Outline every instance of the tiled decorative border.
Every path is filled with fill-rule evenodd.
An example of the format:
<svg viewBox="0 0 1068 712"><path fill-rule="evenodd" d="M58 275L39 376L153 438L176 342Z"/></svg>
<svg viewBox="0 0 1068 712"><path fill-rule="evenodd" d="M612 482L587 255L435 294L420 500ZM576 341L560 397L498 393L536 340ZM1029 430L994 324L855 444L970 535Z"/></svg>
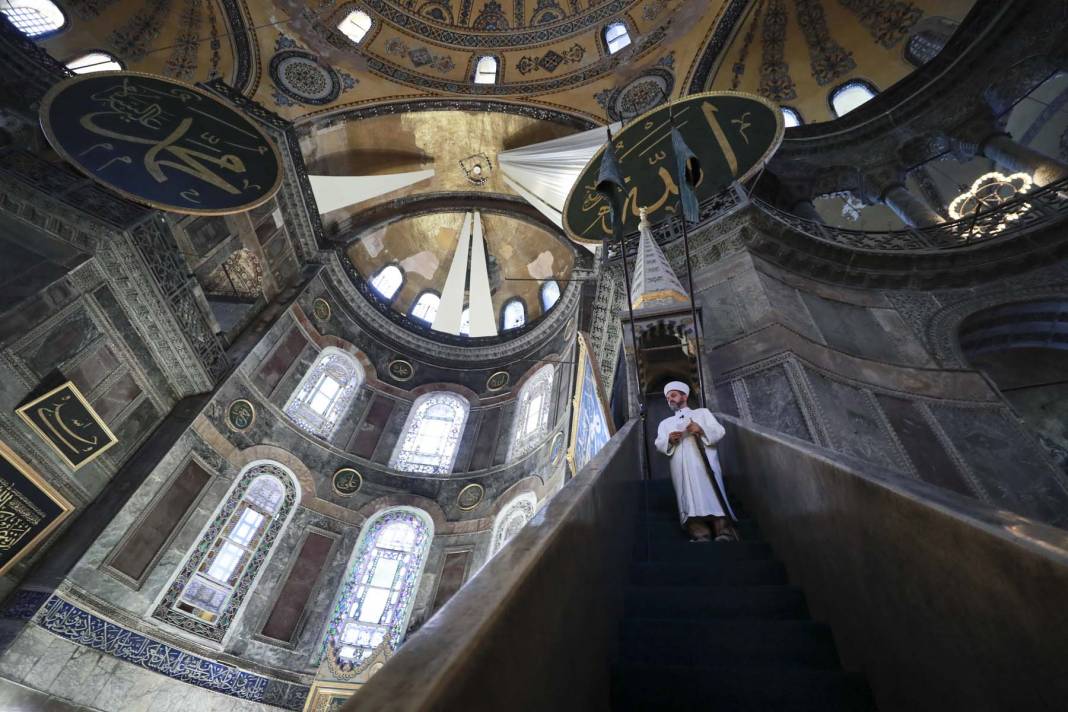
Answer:
<svg viewBox="0 0 1068 712"><path fill-rule="evenodd" d="M243 699L292 710L301 710L309 690L308 686L266 677L189 653L130 630L101 618L53 594L37 615L35 622L44 629L69 641L174 679L213 691Z"/></svg>

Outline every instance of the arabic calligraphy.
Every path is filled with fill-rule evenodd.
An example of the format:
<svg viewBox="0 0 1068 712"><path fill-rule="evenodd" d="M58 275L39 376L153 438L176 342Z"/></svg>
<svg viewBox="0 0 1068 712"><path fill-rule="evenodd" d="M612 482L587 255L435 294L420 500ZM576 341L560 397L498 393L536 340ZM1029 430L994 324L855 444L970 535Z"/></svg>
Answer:
<svg viewBox="0 0 1068 712"><path fill-rule="evenodd" d="M73 506L61 496L36 473L4 443L0 443L0 576L26 555L73 511Z"/></svg>
<svg viewBox="0 0 1068 712"><path fill-rule="evenodd" d="M20 542L25 535L29 532L45 518L45 514L30 501L18 492L10 482L0 479L0 552L7 552Z"/></svg>
<svg viewBox="0 0 1068 712"><path fill-rule="evenodd" d="M122 194L158 208L198 214L220 214L248 209L266 200L277 190L282 175L279 154L266 135L244 116L206 92L163 78L124 72L76 76L53 87L42 104L41 116L46 135L55 149L85 173Z"/></svg>
<svg viewBox="0 0 1068 712"><path fill-rule="evenodd" d="M73 383L69 381L18 409L18 414L48 443L72 469L76 469L90 461L117 443L117 439L95 412Z"/></svg>

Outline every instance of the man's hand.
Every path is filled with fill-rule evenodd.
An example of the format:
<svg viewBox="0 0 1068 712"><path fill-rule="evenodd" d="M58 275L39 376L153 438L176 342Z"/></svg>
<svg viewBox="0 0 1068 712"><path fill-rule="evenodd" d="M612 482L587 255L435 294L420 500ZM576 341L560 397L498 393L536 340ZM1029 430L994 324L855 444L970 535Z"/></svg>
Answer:
<svg viewBox="0 0 1068 712"><path fill-rule="evenodd" d="M697 423L691 421L687 427L686 432L694 434L700 437L704 435L703 430Z"/></svg>
<svg viewBox="0 0 1068 712"><path fill-rule="evenodd" d="M668 441L670 445L677 445L685 435L686 433L682 431L676 431L669 434Z"/></svg>

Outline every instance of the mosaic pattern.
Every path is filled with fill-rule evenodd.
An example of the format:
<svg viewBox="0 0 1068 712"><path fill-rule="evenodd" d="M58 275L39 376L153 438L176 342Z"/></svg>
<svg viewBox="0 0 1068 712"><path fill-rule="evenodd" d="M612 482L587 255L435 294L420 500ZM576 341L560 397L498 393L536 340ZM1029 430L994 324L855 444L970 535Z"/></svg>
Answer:
<svg viewBox="0 0 1068 712"><path fill-rule="evenodd" d="M271 95L279 106L292 106L297 104L326 105L336 100L343 91L348 91L356 86L357 80L348 74L321 63L315 55L302 49L295 49L296 43L281 33L276 43L276 54L271 58L268 73L277 90Z"/></svg>
<svg viewBox="0 0 1068 712"><path fill-rule="evenodd" d="M200 46L201 24L203 19L202 10L202 0L186 0L179 16L179 25L181 29L176 37L173 49L164 67L164 74L175 79L188 80L192 78L198 66L198 53Z"/></svg>
<svg viewBox="0 0 1068 712"><path fill-rule="evenodd" d="M109 35L107 43L113 54L123 59L129 65L144 58L159 35L164 20L171 8L171 0L149 0L141 10L132 15L128 21Z"/></svg>
<svg viewBox="0 0 1068 712"><path fill-rule="evenodd" d="M762 31L763 47L759 93L770 100L780 103L796 99L797 95L795 85L789 74L789 66L784 60L784 46L787 24L787 17L785 9L785 0L769 0Z"/></svg>
<svg viewBox="0 0 1068 712"><path fill-rule="evenodd" d="M405 635L412 605L432 538L432 529L429 516L417 510L393 509L380 514L369 523L361 534L354 563L344 581L323 642L322 655L331 654L331 666L340 676L355 673L361 664L376 648L385 645L392 649L399 647ZM386 596L376 602L377 596Z"/></svg>
<svg viewBox="0 0 1068 712"><path fill-rule="evenodd" d="M121 660L186 683L242 699L293 710L301 710L310 689L306 686L266 677L189 653L103 619L59 597L51 596L36 619L36 623L46 630L71 642L106 654Z"/></svg>
<svg viewBox="0 0 1068 712"><path fill-rule="evenodd" d="M674 88L674 75L669 69L661 67L653 67L620 88L595 93L594 98L612 120L625 120L633 118L655 107L668 99Z"/></svg>
<svg viewBox="0 0 1068 712"><path fill-rule="evenodd" d="M413 47L398 38L394 37L389 39L384 45L386 52L392 55L407 58L415 68L428 67L445 75L455 68L455 63L449 55L434 55L425 46Z"/></svg>
<svg viewBox="0 0 1068 712"><path fill-rule="evenodd" d="M820 0L795 0L798 20L810 52L811 73L819 85L825 85L851 72L856 66L851 52L844 49L830 36L823 8Z"/></svg>
<svg viewBox="0 0 1068 712"><path fill-rule="evenodd" d="M732 65L732 73L731 90L737 90L742 76L745 72L747 57L759 23L763 8L764 0L759 0L753 11L753 16L743 40L739 53L737 61Z"/></svg>
<svg viewBox="0 0 1068 712"><path fill-rule="evenodd" d="M891 48L898 44L921 18L923 14L922 10L909 2L898 0L839 0L842 5L856 13L862 25L867 27L873 38L885 48Z"/></svg>
<svg viewBox="0 0 1068 712"><path fill-rule="evenodd" d="M585 50L582 45L576 43L562 53L550 50L539 57L523 56L515 66L521 75L525 75L542 70L549 73L554 72L560 65L574 64L580 62L585 55Z"/></svg>
<svg viewBox="0 0 1068 712"><path fill-rule="evenodd" d="M260 570L267 561L274 543L280 534L296 502L297 495L292 478L282 469L274 465L260 465L245 472L228 494L227 498L199 539L195 548L182 567L154 612L152 617L188 632L217 642L221 640L232 623L243 600ZM237 579L230 596L213 623L209 623L176 610L179 599L189 582L212 553L212 548L235 511L242 502L246 491L255 479L262 475L272 475L282 482L285 489L283 500L276 516L272 519Z"/></svg>

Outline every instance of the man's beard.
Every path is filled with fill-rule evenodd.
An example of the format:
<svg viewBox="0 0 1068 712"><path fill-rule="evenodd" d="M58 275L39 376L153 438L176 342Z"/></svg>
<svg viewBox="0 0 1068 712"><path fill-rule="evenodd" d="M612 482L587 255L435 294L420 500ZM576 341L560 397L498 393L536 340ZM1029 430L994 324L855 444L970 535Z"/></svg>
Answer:
<svg viewBox="0 0 1068 712"><path fill-rule="evenodd" d="M668 401L668 405L671 410L676 412L686 407L686 401L679 403Z"/></svg>

